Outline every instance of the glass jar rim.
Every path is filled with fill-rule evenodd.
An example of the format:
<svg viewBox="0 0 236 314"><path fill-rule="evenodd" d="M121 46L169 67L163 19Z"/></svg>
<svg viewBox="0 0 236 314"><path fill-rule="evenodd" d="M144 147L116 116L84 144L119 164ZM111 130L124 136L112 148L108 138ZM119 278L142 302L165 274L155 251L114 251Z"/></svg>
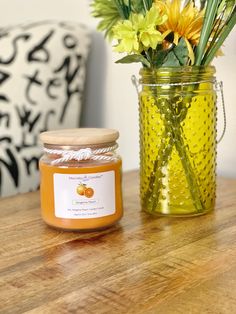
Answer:
<svg viewBox="0 0 236 314"><path fill-rule="evenodd" d="M152 68L142 67L139 72L140 76L151 75L159 75L164 76L165 74L169 76L171 73L174 74L176 73L177 75L182 74L190 75L195 74L202 74L207 73L210 75L214 75L216 71L216 70L215 66L211 65L206 65L208 66L199 65L201 66L190 66L166 67Z"/></svg>
<svg viewBox="0 0 236 314"><path fill-rule="evenodd" d="M196 73L204 73L206 72L214 74L216 71L216 70L215 66L210 65L204 66L205 65L202 65L198 66L171 66L154 68L142 67L139 72L141 76L143 74L166 73L187 73L191 74Z"/></svg>
<svg viewBox="0 0 236 314"><path fill-rule="evenodd" d="M192 81L201 83L203 81L208 81L214 83L215 81L215 74L216 70L214 66L180 66L178 67L170 67L148 68L144 68L146 67L141 68L139 72L140 76L139 82L140 84L149 83L154 83L158 82L166 84L171 83L169 82L176 83L183 83Z"/></svg>

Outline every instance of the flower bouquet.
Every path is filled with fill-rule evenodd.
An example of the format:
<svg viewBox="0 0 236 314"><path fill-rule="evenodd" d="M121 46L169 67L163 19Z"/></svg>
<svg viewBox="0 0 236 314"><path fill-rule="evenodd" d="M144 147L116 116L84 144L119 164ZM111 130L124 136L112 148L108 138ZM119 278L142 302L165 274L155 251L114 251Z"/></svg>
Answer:
<svg viewBox="0 0 236 314"><path fill-rule="evenodd" d="M105 32L105 36L114 43L114 50L125 54L116 63L125 63L140 62L142 66L140 72L140 80L135 82L139 95L140 121L140 169L141 201L143 210L153 214L162 215L200 215L213 209L215 201L216 171L216 91L215 70L211 63L214 57L222 54L221 47L236 23L236 0L203 0L199 1L189 0L93 0L92 5L94 16L100 18L98 29Z"/></svg>

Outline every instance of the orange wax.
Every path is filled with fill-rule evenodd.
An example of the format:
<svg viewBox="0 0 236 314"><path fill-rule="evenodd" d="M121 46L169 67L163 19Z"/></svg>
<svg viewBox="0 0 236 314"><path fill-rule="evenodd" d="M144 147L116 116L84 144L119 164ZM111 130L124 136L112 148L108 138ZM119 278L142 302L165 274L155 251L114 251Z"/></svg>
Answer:
<svg viewBox="0 0 236 314"><path fill-rule="evenodd" d="M70 167L66 168L48 165L40 161L41 183L40 189L41 195L41 204L42 216L44 220L48 225L67 230L90 230L102 228L112 225L116 222L121 218L123 213L121 191L121 161L119 160L116 162L112 162L104 164L88 167ZM114 171L115 177L115 213L111 215L106 216L97 218L79 219L65 219L55 217L54 192L54 184L53 177L55 173L60 174L86 174L95 173L106 172L109 171Z"/></svg>

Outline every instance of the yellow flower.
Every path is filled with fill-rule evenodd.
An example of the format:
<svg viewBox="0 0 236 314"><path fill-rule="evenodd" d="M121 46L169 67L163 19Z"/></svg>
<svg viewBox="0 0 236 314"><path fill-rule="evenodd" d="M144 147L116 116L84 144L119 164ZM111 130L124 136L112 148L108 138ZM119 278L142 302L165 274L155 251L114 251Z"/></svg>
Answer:
<svg viewBox="0 0 236 314"><path fill-rule="evenodd" d="M120 52L129 52L127 53L135 52L139 52L140 48L140 45L138 39L137 33L131 21L129 20L125 20L123 21L119 21L113 28L113 36L114 38L119 40L119 44L115 46L115 51Z"/></svg>
<svg viewBox="0 0 236 314"><path fill-rule="evenodd" d="M168 15L168 20L158 28L162 32L165 37L173 32L174 36L174 43L177 45L181 37L183 37L186 43L189 52L189 56L193 65L194 62L194 57L193 46L197 45L199 41L202 27L203 24L204 12L198 10L190 1L185 7L181 8L181 0L166 0L165 2L158 0L154 0L159 10L163 11Z"/></svg>
<svg viewBox="0 0 236 314"><path fill-rule="evenodd" d="M154 4L151 9L144 15L135 13L131 13L129 20L119 21L113 28L113 37L118 40L118 44L115 47L115 51L121 52L134 53L139 53L150 48L155 49L158 43L162 43L163 37L159 31L157 30L157 26L165 22L167 18L165 15L160 15L159 11L157 10Z"/></svg>

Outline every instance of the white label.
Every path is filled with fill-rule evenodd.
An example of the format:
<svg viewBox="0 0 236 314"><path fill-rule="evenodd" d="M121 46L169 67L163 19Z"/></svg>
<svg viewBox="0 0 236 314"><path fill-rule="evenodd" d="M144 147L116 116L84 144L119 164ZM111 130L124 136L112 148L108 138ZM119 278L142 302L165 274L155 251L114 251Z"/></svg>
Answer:
<svg viewBox="0 0 236 314"><path fill-rule="evenodd" d="M115 171L107 171L109 172L104 172L88 174L62 174L54 173L54 196L55 216L59 218L80 219L96 218L111 215L115 213Z"/></svg>

